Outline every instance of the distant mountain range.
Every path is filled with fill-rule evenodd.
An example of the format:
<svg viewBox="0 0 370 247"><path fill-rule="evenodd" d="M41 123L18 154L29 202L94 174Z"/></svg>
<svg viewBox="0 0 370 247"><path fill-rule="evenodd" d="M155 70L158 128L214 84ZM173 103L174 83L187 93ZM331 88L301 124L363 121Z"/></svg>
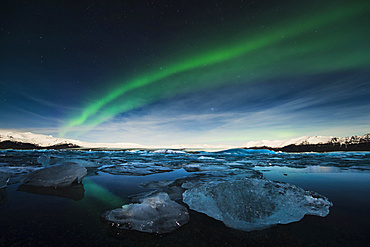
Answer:
<svg viewBox="0 0 370 247"><path fill-rule="evenodd" d="M273 140L251 141L242 146L242 148L249 149L267 149L275 151L292 152L319 152L342 151L370 151L370 133L362 136L340 137L314 136L305 136L296 138L281 140ZM157 149L161 147L149 146L145 146L134 143L91 143L70 139L58 138L48 135L35 134L30 132L21 132L9 130L0 130L0 149L69 149L71 148L86 149ZM203 144L199 145L172 145L165 148L193 150L220 150L236 147L224 145L212 145Z"/></svg>
<svg viewBox="0 0 370 247"><path fill-rule="evenodd" d="M22 132L6 130L0 130L0 149L10 148L15 149L28 149L49 148L53 148L59 149L57 148L74 147L81 147L82 142L70 139L56 138L50 135L46 135L36 134L29 132Z"/></svg>
<svg viewBox="0 0 370 247"><path fill-rule="evenodd" d="M290 152L320 152L343 151L370 151L370 133L362 136L340 137L314 136L304 136L302 137L283 140L268 141L268 140L257 141L253 141L246 143L244 148L249 149L267 149L275 151Z"/></svg>
<svg viewBox="0 0 370 247"><path fill-rule="evenodd" d="M83 142L78 140L59 138L54 137L50 135L35 134L30 132L21 132L10 130L0 130L0 149L54 149L77 148L101 148L122 149L145 148L142 145L134 143L95 143Z"/></svg>
<svg viewBox="0 0 370 247"><path fill-rule="evenodd" d="M236 148L235 146L225 145L211 145L207 144L187 145L172 145L164 147L162 146L142 145L135 143L90 143L77 140L60 138L56 138L50 135L35 134L30 132L22 132L11 130L0 129L0 149L68 149L72 148L81 149L106 150L146 149L154 150L163 149L185 149L190 151L201 150L210 150L215 151Z"/></svg>

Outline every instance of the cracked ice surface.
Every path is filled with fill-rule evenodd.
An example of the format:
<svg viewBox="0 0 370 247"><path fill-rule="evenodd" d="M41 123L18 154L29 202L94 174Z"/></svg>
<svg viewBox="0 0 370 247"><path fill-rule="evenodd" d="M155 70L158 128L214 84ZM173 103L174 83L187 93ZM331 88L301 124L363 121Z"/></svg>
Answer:
<svg viewBox="0 0 370 247"><path fill-rule="evenodd" d="M306 215L315 215L325 217L329 212L329 208L332 204L327 198L314 192L304 190L294 185L262 179L252 178L247 178L225 181L217 181L198 184L192 188L187 190L183 194L183 201L193 210L204 213L211 217L224 222L229 227L241 230L248 231L264 229L276 224L285 224L301 220Z"/></svg>

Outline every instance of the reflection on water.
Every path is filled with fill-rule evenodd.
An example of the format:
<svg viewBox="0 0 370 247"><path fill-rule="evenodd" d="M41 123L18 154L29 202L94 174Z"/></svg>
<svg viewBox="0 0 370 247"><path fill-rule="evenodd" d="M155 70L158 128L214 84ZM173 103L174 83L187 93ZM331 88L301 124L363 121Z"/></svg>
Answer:
<svg viewBox="0 0 370 247"><path fill-rule="evenodd" d="M84 194L85 192L83 184L73 184L67 187L56 188L52 187L40 187L25 185L21 184L18 188L19 192L20 191L37 194L42 195L55 196L67 198L77 201L81 200L84 198Z"/></svg>
<svg viewBox="0 0 370 247"><path fill-rule="evenodd" d="M267 152L249 152L240 150L217 153L167 154L155 154L148 152L85 152L73 151L69 152L55 151L0 151L0 170L12 175L7 188L0 189L0 246L142 246L305 246L370 246L367 235L370 224L370 153L341 153L319 154L312 153L294 154ZM266 179L291 183L308 190L315 191L329 198L334 204L327 217L305 216L300 222L276 226L262 231L244 232L228 228L221 222L194 211L190 210L190 222L174 232L166 235L147 235L142 233L118 231L101 223L100 218L104 212L132 202L130 196L155 190L146 184L162 184L154 182L163 180L170 181L200 173L216 173L220 175L236 174L242 176L254 170L260 171ZM49 164L38 163L38 159L44 163L50 161L50 165L57 163L70 161L84 164L88 170L88 174L81 184L59 189L45 188L34 188L20 185L19 180L21 175ZM195 167L200 169L188 173Z"/></svg>
<svg viewBox="0 0 370 247"><path fill-rule="evenodd" d="M306 168L305 167L306 172L311 173L336 173L341 171L339 167L322 166L310 166Z"/></svg>
<svg viewBox="0 0 370 247"><path fill-rule="evenodd" d="M5 204L6 200L6 190L4 189L0 189L0 206L4 204Z"/></svg>
<svg viewBox="0 0 370 247"><path fill-rule="evenodd" d="M85 187L87 191L87 196L90 197L97 199L105 204L114 206L115 205L122 203L122 199L118 196L111 192L107 189L95 182L91 179L87 177L84 181Z"/></svg>
<svg viewBox="0 0 370 247"><path fill-rule="evenodd" d="M337 173L344 172L345 170L339 167L329 166L308 166L301 168L294 167L276 166L268 166L270 167L262 166L257 166L253 168L254 170L263 171L270 171L283 173L287 174L288 173Z"/></svg>

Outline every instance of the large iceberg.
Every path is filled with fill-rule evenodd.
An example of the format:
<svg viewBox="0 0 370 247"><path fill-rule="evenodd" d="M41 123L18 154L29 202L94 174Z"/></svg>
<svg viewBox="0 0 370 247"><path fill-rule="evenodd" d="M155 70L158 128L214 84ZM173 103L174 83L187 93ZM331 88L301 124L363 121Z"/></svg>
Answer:
<svg viewBox="0 0 370 247"><path fill-rule="evenodd" d="M131 230L135 230L143 232L160 234L172 232L188 222L189 220L189 215L187 209L169 198L168 194L164 193L160 193L153 196L143 199L141 204L131 203L120 208L109 211L103 214L103 218L112 225L120 229Z"/></svg>
<svg viewBox="0 0 370 247"><path fill-rule="evenodd" d="M247 178L227 181L217 181L200 184L187 190L183 194L183 201L193 210L204 213L211 217L224 222L229 227L246 231L264 229L276 224L285 224L301 220L306 214L311 215L326 216L329 212L329 208L332 204L328 199L314 192L304 190L294 185L262 179L252 178Z"/></svg>
<svg viewBox="0 0 370 247"><path fill-rule="evenodd" d="M70 185L73 183L80 183L85 176L86 176L87 172L86 168L80 164L68 162L58 165L56 165L37 170L34 171L24 176L23 180L23 184L28 185L34 186L49 187L65 187Z"/></svg>

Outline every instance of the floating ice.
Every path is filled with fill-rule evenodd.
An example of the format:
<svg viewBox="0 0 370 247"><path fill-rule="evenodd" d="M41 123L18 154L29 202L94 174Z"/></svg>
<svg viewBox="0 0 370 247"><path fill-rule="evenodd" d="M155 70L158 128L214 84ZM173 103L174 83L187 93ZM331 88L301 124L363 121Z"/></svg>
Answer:
<svg viewBox="0 0 370 247"><path fill-rule="evenodd" d="M7 185L16 184L14 183L19 183L22 175L29 173L38 169L40 168L32 167L22 167L14 166L12 167L0 167L0 173L4 173L9 175L8 176ZM0 186L1 188L1 184ZM0 176L1 177L1 174ZM0 179L1 181L1 178Z"/></svg>
<svg viewBox="0 0 370 247"><path fill-rule="evenodd" d="M218 183L224 181L234 181L238 179L249 178L258 178L262 179L263 175L261 172L253 170L243 169L245 170L237 169L228 169L230 170L210 171L202 172L193 174L184 178L177 179L175 184L179 184L182 188L186 189L190 189L210 183Z"/></svg>
<svg viewBox="0 0 370 247"><path fill-rule="evenodd" d="M285 224L301 220L306 214L311 215L326 216L329 212L329 208L332 204L328 199L314 192L306 191L294 185L262 179L249 178L230 181L216 181L200 184L192 188L185 191L183 195L183 200L193 210L207 214L209 216L222 221L228 226L232 228L248 231L267 228L272 225L279 224Z"/></svg>
<svg viewBox="0 0 370 247"><path fill-rule="evenodd" d="M40 169L36 167L23 167L13 166L11 167L0 167L0 172L7 173L11 175L12 176L23 174L31 172L35 170L36 170Z"/></svg>
<svg viewBox="0 0 370 247"><path fill-rule="evenodd" d="M213 160L216 158L205 156L201 156L197 159L202 160Z"/></svg>
<svg viewBox="0 0 370 247"><path fill-rule="evenodd" d="M75 182L81 182L86 175L87 171L85 167L79 164L69 162L64 164L56 165L34 171L24 176L23 180L23 184L35 186L48 187L65 187L70 185Z"/></svg>
<svg viewBox="0 0 370 247"><path fill-rule="evenodd" d="M126 150L125 153L134 154L143 154L147 153L147 151L137 150Z"/></svg>
<svg viewBox="0 0 370 247"><path fill-rule="evenodd" d="M159 193L154 196L143 199L141 204L131 204L125 205L120 208L109 211L103 214L103 217L110 223L117 228L129 230L135 230L143 232L160 234L172 232L188 222L189 220L189 215L187 209L179 204L171 200L166 193Z"/></svg>
<svg viewBox="0 0 370 247"><path fill-rule="evenodd" d="M229 150L225 150L221 151L215 153L220 154L230 155L239 156L243 156L257 153L270 154L275 154L275 152L273 151L268 150L264 149L227 149Z"/></svg>
<svg viewBox="0 0 370 247"><path fill-rule="evenodd" d="M182 167L188 172L192 172L207 171L218 171L227 170L231 168L227 165L217 163L213 164L209 163L200 163L196 164L190 163L192 164L186 164Z"/></svg>
<svg viewBox="0 0 370 247"><path fill-rule="evenodd" d="M10 175L11 174L5 173L0 171L0 189L3 188L7 187L7 183L9 179Z"/></svg>
<svg viewBox="0 0 370 247"><path fill-rule="evenodd" d="M184 192L186 189L190 189L206 183L217 181L226 181L239 179L244 178L263 178L263 174L258 171L244 169L246 170L228 169L230 170L203 171L191 173L187 176L179 178L173 181L165 180L156 181L152 181L140 184L141 187L148 188L152 188L157 189L154 191L141 193L139 194L129 196L134 202L139 201L145 198L162 192L168 194L171 200L181 200Z"/></svg>
<svg viewBox="0 0 370 247"><path fill-rule="evenodd" d="M50 155L44 154L40 155L37 159L37 162L41 164L42 164L43 167L48 167L50 164Z"/></svg>
<svg viewBox="0 0 370 247"><path fill-rule="evenodd" d="M101 165L97 162L94 162L86 160L80 159L72 159L67 162L71 162L76 163L88 168L95 168L100 166Z"/></svg>
<svg viewBox="0 0 370 247"><path fill-rule="evenodd" d="M98 169L111 174L120 175L140 176L144 176L153 174L169 172L173 171L173 169L163 166L154 164L154 163L149 162L145 163L137 162L128 162L130 163L126 163L114 165L106 165Z"/></svg>
<svg viewBox="0 0 370 247"><path fill-rule="evenodd" d="M200 164L185 164L183 168L188 172L196 172L200 171Z"/></svg>
<svg viewBox="0 0 370 247"><path fill-rule="evenodd" d="M159 150L153 151L153 153L162 154L185 154L186 152L178 150L162 149L164 150Z"/></svg>

